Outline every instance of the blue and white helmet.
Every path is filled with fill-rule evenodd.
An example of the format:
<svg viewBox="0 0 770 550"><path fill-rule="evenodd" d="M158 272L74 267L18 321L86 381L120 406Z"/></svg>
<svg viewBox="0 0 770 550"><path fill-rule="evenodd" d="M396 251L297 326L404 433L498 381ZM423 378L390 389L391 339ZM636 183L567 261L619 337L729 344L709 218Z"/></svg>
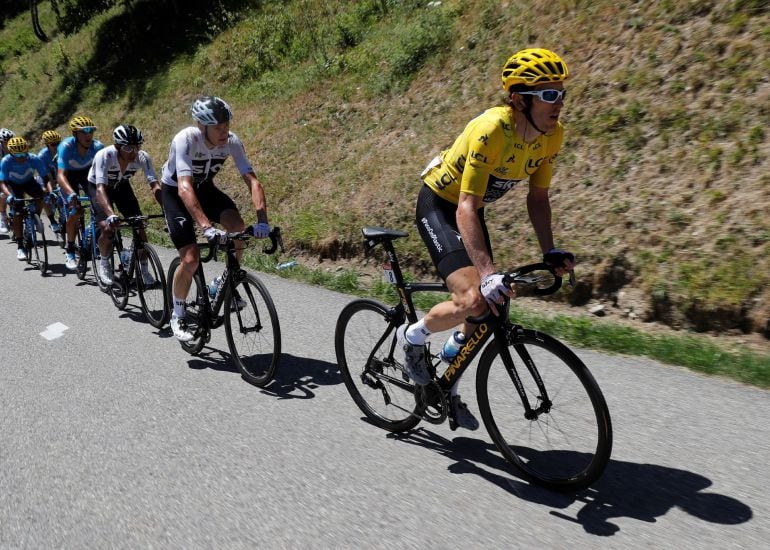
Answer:
<svg viewBox="0 0 770 550"><path fill-rule="evenodd" d="M230 107L225 101L218 97L209 96L205 96L196 100L191 107L191 113L194 120L205 126L211 126L230 121L233 115Z"/></svg>
<svg viewBox="0 0 770 550"><path fill-rule="evenodd" d="M12 131L6 128L0 128L0 141L5 142L14 137L15 137L15 133Z"/></svg>

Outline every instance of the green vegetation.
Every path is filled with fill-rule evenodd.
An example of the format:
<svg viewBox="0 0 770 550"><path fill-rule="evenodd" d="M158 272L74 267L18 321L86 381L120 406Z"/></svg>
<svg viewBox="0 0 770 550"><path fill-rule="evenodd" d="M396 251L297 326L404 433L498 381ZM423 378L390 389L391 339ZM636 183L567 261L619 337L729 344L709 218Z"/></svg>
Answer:
<svg viewBox="0 0 770 550"><path fill-rule="evenodd" d="M601 268L620 256L627 258L633 287L663 291L670 306L658 319L698 330L766 330L770 305L770 200L767 74L770 70L770 7L763 0L681 1L483 0L361 0L353 3L328 0L185 0L60 0L40 3L40 21L51 42L36 41L26 10L5 11L0 35L0 123L37 142L42 130L63 129L76 112L93 115L105 142L115 124L129 122L141 127L157 169L164 162L171 136L191 121L187 110L194 97L203 93L225 96L237 113L232 129L242 138L267 190L271 222L283 227L286 242L295 256L360 259L359 236L363 225L382 225L411 231L399 250L404 263L421 275L432 273L427 253L413 229L413 205L423 165L450 142L475 113L500 101L499 70L506 57L519 48L538 44L562 52L570 67L569 97L562 114L568 138L556 168L553 186L555 232L560 245L574 249L581 260L579 278L588 288L600 288ZM538 257L524 206L525 186L519 186L489 210L489 225L500 265L520 264ZM230 164L220 174L221 185L242 205L248 205L246 190ZM346 275L337 283L309 273L306 279L349 291L356 289L356 276ZM152 211L149 193L139 184L140 200ZM595 290L592 298L613 299Z"/></svg>

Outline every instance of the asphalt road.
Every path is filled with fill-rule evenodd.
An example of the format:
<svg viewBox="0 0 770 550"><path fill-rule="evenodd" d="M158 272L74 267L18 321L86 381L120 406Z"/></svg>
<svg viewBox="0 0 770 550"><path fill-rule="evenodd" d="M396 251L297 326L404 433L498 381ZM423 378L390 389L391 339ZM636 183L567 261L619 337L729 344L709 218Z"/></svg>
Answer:
<svg viewBox="0 0 770 550"><path fill-rule="evenodd" d="M199 358L187 355L166 330L157 331L143 321L135 296L122 313L97 289L90 273L84 282L65 272L60 250L52 249L53 273L45 278L16 260L13 247L4 236L0 238L0 313L3 329L0 369L0 548L625 548L763 548L770 539L770 396L769 392L642 359L576 350L599 380L612 414L615 436L612 461L599 483L576 495L557 495L522 482L494 450L488 435L426 424L407 436L397 438L363 421L342 382L334 359L333 330L337 315L351 297L261 274L278 307L283 337L283 356L276 381L264 391L247 384L229 364L223 329L218 330ZM473 382L468 378L461 387L472 404ZM172 255L166 250L161 258L166 268Z"/></svg>

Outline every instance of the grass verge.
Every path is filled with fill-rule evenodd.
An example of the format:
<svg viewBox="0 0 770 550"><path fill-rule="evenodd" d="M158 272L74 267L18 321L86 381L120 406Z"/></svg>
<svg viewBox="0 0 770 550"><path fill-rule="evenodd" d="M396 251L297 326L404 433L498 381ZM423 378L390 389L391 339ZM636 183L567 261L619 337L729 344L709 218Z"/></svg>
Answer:
<svg viewBox="0 0 770 550"><path fill-rule="evenodd" d="M621 326L610 322L562 315L547 316L514 305L511 309L511 318L514 322L561 339L573 345L605 352L648 357L668 364L682 366L701 373L721 376L762 388L770 388L770 355L721 346L697 335L651 334L631 327ZM246 255L244 263L251 268L323 287L335 291L378 299L386 303L395 303L397 299L393 286L380 281L367 285L361 284L360 274L354 270L344 269L333 272L299 265L279 271L275 258L253 252ZM416 307L425 310L448 297L439 293L426 293L414 296Z"/></svg>

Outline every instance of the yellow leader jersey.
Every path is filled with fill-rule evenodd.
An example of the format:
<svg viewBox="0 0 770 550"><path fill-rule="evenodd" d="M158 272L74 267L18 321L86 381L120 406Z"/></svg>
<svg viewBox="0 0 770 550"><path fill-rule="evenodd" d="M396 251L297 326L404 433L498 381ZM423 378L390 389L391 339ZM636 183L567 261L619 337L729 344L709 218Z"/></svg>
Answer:
<svg viewBox="0 0 770 550"><path fill-rule="evenodd" d="M560 150L563 138L563 127L560 122L552 132L540 136L530 145L514 132L513 112L509 106L490 108L469 122L465 129L450 148L441 152L428 166L422 174L423 181L439 196L457 205L460 192L483 197L483 203L491 203L499 199L523 179L529 178L531 185L542 188L549 188L554 162Z"/></svg>

